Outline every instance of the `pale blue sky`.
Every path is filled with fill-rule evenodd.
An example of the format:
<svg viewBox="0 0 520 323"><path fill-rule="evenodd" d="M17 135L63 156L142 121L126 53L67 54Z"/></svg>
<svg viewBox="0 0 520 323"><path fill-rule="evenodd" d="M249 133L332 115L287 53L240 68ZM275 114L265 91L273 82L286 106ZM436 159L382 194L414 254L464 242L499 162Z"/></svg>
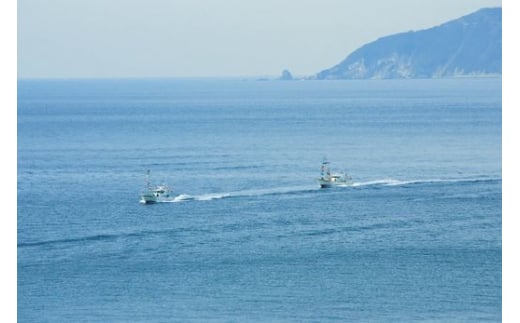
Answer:
<svg viewBox="0 0 520 323"><path fill-rule="evenodd" d="M501 0L433 0L429 1L407 0L247 0L18 0L18 78L47 77L210 77L278 75L286 68L296 75L310 75L336 64L361 45L386 35L404 31L428 28L483 8L501 6Z"/></svg>

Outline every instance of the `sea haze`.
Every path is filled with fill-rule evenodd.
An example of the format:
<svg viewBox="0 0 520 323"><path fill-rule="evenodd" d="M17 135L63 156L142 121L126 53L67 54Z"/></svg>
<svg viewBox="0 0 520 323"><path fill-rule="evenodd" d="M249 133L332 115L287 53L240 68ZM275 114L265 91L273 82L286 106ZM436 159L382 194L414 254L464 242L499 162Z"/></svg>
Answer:
<svg viewBox="0 0 520 323"><path fill-rule="evenodd" d="M128 321L320 321L501 321L501 78L466 78L454 79L337 81L147 80L21 80L18 84L18 302L18 318L21 322ZM138 203L147 170L151 170L151 182L171 184L175 198L170 202L144 206ZM319 190L317 179L324 156L331 162L331 169L350 173L354 186Z"/></svg>

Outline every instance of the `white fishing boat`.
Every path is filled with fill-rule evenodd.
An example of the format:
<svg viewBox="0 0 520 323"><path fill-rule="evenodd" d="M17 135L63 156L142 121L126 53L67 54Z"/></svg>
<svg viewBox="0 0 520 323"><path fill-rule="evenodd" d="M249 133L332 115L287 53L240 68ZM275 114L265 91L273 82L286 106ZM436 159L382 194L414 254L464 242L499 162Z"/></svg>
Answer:
<svg viewBox="0 0 520 323"><path fill-rule="evenodd" d="M324 159L321 166L321 175L318 179L318 183L319 183L321 188L327 188L339 186L349 186L353 184L351 176L344 172L342 173L331 173L329 166L330 162Z"/></svg>
<svg viewBox="0 0 520 323"><path fill-rule="evenodd" d="M149 179L150 171L148 170L147 172L145 188L143 192L141 193L139 202L143 204L150 204L160 202L171 201L171 190L168 186L163 184L153 187L150 183Z"/></svg>

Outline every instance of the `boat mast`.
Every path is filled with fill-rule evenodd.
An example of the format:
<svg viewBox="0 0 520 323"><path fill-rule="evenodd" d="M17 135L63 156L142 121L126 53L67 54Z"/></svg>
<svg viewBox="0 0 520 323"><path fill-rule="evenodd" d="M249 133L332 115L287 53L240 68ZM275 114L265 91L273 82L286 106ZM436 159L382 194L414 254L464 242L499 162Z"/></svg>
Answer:
<svg viewBox="0 0 520 323"><path fill-rule="evenodd" d="M327 157L324 157L322 162L321 171L321 176L324 177L325 173L328 175L330 175L330 171L327 165L329 164L329 163L326 158Z"/></svg>
<svg viewBox="0 0 520 323"><path fill-rule="evenodd" d="M150 174L150 170L147 170L146 175L145 182L147 190L148 189L150 189L150 183L149 178Z"/></svg>

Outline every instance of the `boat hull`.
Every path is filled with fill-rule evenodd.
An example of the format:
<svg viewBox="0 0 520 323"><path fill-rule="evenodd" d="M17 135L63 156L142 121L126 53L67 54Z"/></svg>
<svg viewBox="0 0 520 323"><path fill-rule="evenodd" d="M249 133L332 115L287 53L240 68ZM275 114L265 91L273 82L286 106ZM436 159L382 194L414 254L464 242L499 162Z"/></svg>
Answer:
<svg viewBox="0 0 520 323"><path fill-rule="evenodd" d="M333 185L329 183L320 183L320 188L329 188L333 187Z"/></svg>
<svg viewBox="0 0 520 323"><path fill-rule="evenodd" d="M351 181L343 180L333 180L321 179L321 178L317 180L321 188L329 188L336 187L351 186L352 184L352 182Z"/></svg>
<svg viewBox="0 0 520 323"><path fill-rule="evenodd" d="M150 194L144 194L140 196L140 201L138 201L142 204L152 204L157 202L157 198L154 195Z"/></svg>

